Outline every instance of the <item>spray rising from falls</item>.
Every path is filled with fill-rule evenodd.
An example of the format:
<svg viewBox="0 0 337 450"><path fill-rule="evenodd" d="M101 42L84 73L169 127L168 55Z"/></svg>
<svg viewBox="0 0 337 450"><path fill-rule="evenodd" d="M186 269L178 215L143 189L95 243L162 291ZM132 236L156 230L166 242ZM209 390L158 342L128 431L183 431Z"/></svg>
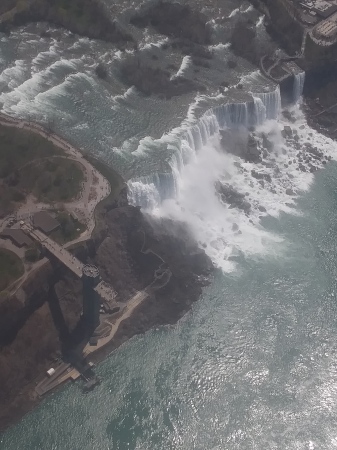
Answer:
<svg viewBox="0 0 337 450"><path fill-rule="evenodd" d="M312 172L322 166L322 161L335 151L336 145L309 128L297 104L288 109L287 119L280 114L281 102L279 89L271 93L254 94L252 100L245 103L227 104L210 110L193 126L184 131L178 139L172 140L172 155L169 163L170 169L166 174L158 174L129 182L129 202L141 206L159 217L167 217L187 223L193 235L218 267L230 272L237 266L233 263L246 255L277 254L281 251L281 238L266 231L261 225L260 217L268 215L277 217L281 210L293 214L297 195L308 188L312 180ZM320 154L320 158L316 158L318 147Z"/></svg>
<svg viewBox="0 0 337 450"><path fill-rule="evenodd" d="M177 198L180 181L180 175L183 169L211 139L214 136L219 135L219 130L243 127L247 128L261 125L267 120L276 119L280 113L281 103L280 91L278 87L273 91L268 93L254 94L251 101L236 103L229 103L219 106L208 111L203 115L195 125L182 132L178 140L176 138L171 142L172 154L169 164L171 170L164 174L155 174L129 181L128 188L129 202L134 205L141 206L142 208L151 210L160 206L168 198Z"/></svg>

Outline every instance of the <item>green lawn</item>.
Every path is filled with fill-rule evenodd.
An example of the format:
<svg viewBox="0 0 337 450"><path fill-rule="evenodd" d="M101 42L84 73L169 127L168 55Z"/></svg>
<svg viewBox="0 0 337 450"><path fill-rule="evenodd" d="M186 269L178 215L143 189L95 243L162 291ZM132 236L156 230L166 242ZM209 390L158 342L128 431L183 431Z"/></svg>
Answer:
<svg viewBox="0 0 337 450"><path fill-rule="evenodd" d="M17 255L10 251L5 249L0 249L0 292L7 288L10 284L23 275L24 271L24 267L22 261Z"/></svg>
<svg viewBox="0 0 337 450"><path fill-rule="evenodd" d="M20 186L27 192L32 191L36 198L40 201L48 203L59 202L67 202L75 198L79 193L81 184L84 178L82 169L80 165L74 161L63 158L54 158L47 160L43 160L35 162L30 165L29 175L25 175Z"/></svg>
<svg viewBox="0 0 337 450"><path fill-rule="evenodd" d="M17 128L0 125L0 178L5 178L9 176L17 169L32 160L47 156L56 155L64 155L63 151L44 138L35 133Z"/></svg>
<svg viewBox="0 0 337 450"><path fill-rule="evenodd" d="M8 127L0 125L0 217L3 217L15 210L16 204L22 202L25 198L26 194L32 191L33 187L26 184L31 174L31 168L26 165L34 160L39 161L40 158L53 155L64 155L63 151L42 137L34 133L16 128ZM28 191L23 190L24 186L27 186Z"/></svg>
<svg viewBox="0 0 337 450"><path fill-rule="evenodd" d="M16 209L19 203L23 202L29 193L33 193L38 200L48 203L55 202L66 202L74 198L79 193L80 185L83 180L83 171L78 163L58 156L64 156L64 152L44 138L28 131L0 125L0 217L4 217Z"/></svg>

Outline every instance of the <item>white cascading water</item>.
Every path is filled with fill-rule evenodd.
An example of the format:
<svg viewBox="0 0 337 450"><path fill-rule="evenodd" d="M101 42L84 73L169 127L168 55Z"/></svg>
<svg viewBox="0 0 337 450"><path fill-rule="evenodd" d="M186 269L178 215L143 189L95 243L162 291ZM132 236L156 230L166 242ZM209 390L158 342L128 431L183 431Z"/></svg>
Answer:
<svg viewBox="0 0 337 450"><path fill-rule="evenodd" d="M242 126L247 128L262 125L266 120L277 119L281 108L281 100L279 86L273 91L268 93L254 94L252 101L239 103L229 103L212 109L206 112L195 125L187 129L182 135L178 144L174 143L172 145L176 150L172 156L170 164L173 173L160 174L156 174L131 180L128 183L128 196L130 204L139 206L150 211L159 206L162 202L168 198L175 198L180 184L177 178L186 164L188 164L198 151L209 142L212 137L218 134L220 129L235 128Z"/></svg>
<svg viewBox="0 0 337 450"><path fill-rule="evenodd" d="M244 255L279 254L281 248L278 244L280 237L269 234L261 225L260 220L262 216L270 215L275 217L282 211L293 213L297 194L309 187L313 176L310 170L310 166L322 167L321 160L311 160L304 172L300 167L306 164L298 155L298 148L309 142L331 155L336 151L336 146L333 142L310 129L297 104L290 108L289 113L293 116L291 122L281 116L280 90L276 90L269 94L254 94L253 101L248 103L228 104L209 111L192 127L183 134L170 161L171 173L155 175L128 182L130 203L139 205L158 217L167 217L187 223L193 235L215 264L226 272L231 271L236 267L234 261ZM221 129L226 130L239 138L252 137L264 154L262 161L249 162L231 153L231 148L226 149L226 142L221 142ZM214 186L220 181L223 185L228 186L250 205L249 212L223 201ZM283 129L285 125L297 134L296 140L285 138ZM255 172L264 173L264 180L255 176Z"/></svg>
<svg viewBox="0 0 337 450"><path fill-rule="evenodd" d="M302 95L304 86L305 78L305 72L302 72L294 75L293 95L293 99L294 103L298 102L300 99Z"/></svg>

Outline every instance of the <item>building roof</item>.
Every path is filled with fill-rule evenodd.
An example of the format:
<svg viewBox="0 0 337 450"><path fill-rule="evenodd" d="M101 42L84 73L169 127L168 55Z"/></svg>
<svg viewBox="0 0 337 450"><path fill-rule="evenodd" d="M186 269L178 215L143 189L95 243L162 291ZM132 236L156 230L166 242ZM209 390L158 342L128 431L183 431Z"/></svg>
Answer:
<svg viewBox="0 0 337 450"><path fill-rule="evenodd" d="M320 35L325 38L331 38L335 36L337 32L337 14L334 14L333 16L317 25L315 30L316 34Z"/></svg>
<svg viewBox="0 0 337 450"><path fill-rule="evenodd" d="M4 238L8 238L12 240L14 244L20 247L25 246L30 246L33 244L33 240L28 236L20 229L5 228L1 234Z"/></svg>
<svg viewBox="0 0 337 450"><path fill-rule="evenodd" d="M35 213L33 217L33 224L34 226L42 231L47 234L58 228L60 226L59 222L48 213L45 211L42 211Z"/></svg>
<svg viewBox="0 0 337 450"><path fill-rule="evenodd" d="M317 13L320 17L325 18L329 17L332 14L337 10L337 5L334 3L324 0L302 0L300 3L301 6Z"/></svg>

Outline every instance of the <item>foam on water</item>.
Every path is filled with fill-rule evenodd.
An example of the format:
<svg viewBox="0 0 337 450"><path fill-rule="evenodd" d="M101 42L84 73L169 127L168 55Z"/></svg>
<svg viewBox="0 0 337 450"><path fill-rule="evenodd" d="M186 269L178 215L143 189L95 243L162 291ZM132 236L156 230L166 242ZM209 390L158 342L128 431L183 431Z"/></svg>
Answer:
<svg viewBox="0 0 337 450"><path fill-rule="evenodd" d="M0 84L7 86L10 90L14 89L20 85L24 81L26 76L27 66L24 60L15 60L14 66L7 68L1 73L0 78Z"/></svg>
<svg viewBox="0 0 337 450"><path fill-rule="evenodd" d="M144 40L139 42L138 47L142 50L146 49L150 49L153 47L157 47L159 48L163 46L169 39L165 37L165 38L160 37L160 38L157 37L147 33L145 33Z"/></svg>
<svg viewBox="0 0 337 450"><path fill-rule="evenodd" d="M117 95L112 98L113 106L114 109L116 109L120 108L123 103L125 106L125 103L129 97L136 93L136 89L132 86L126 90L123 95Z"/></svg>
<svg viewBox="0 0 337 450"><path fill-rule="evenodd" d="M156 216L168 217L188 223L196 239L217 266L228 272L235 268L234 259L241 255L260 255L280 252L281 237L266 232L261 224L261 218L268 215L277 217L281 211L294 214L299 212L294 208L298 195L308 189L313 179L312 170L322 167L322 160L313 158L310 162L303 161L298 149L309 144L320 149L324 155L334 156L337 152L337 145L331 140L310 129L298 104L289 109L296 123L288 121L280 115L281 104L278 88L275 92L255 94L251 103L228 104L209 111L193 126L184 131L170 160L171 173L129 181L129 198L132 203L139 205ZM226 150L226 143L220 143L220 129L226 129L244 135L250 126L256 126L253 135L258 146L263 152L262 162L253 163L245 161L231 153L231 149ZM243 196L250 205L250 213L225 203L215 189L215 185L219 181ZM290 127L293 133L291 139L285 136L284 127ZM254 176L256 172L263 174L263 180ZM264 148L266 139L269 143L268 151Z"/></svg>
<svg viewBox="0 0 337 450"><path fill-rule="evenodd" d="M280 92L277 87L274 91L264 92L265 80L259 71L247 71L241 78L242 91L236 90L235 96L244 99L214 107L198 118L198 112L204 104L219 104L224 98L223 93L211 98L199 94L187 109L184 121L158 139L130 132L117 149L109 133L102 137L106 147L127 164L132 159L133 166L128 173L150 173L148 167L153 167L153 175L129 180L129 200L154 214L187 221L199 242L217 265L227 271L233 268L233 256L249 253L260 254L275 248L275 242L280 238L266 233L260 224L260 217L268 214L276 216L282 211L293 212L292 206L299 192L308 188L312 178L312 173L300 171L296 146L284 140L280 132L286 121L279 119L281 106ZM96 98L104 94L97 89L97 81L91 76L94 60L89 56L79 56L78 49L82 46L97 45L82 37L70 47L65 48L63 43L52 40L39 41L39 49L28 48L27 41L21 45L30 53L27 60L18 59L0 74L2 91L0 98L5 112L21 117L35 114L39 119L61 105L73 100L75 110L82 107L80 102L89 92L95 92ZM273 151L264 156L263 163L254 164L246 162L224 150L220 143L220 130L237 130L241 128L247 131L248 127L255 127L255 140L262 147L264 133L273 144ZM244 194L251 207L249 214L223 203L214 186L219 181L228 184L237 192ZM137 96L133 87L124 91L118 87L118 91L112 88L104 99L106 109L117 110L123 105L123 113ZM298 128L299 145L308 140L305 135L309 129L299 111L295 110L297 116L295 124L289 123L292 128ZM299 100L303 89L304 74L299 74L294 80L294 100ZM144 46L151 45L161 46L168 38L151 41L152 37L146 34ZM251 174L252 170L260 170L273 181L264 180L263 184ZM183 74L190 64L190 57L185 56L176 76ZM318 148L325 148L328 139L319 142L320 136L313 132ZM89 122L84 122L83 127L72 126L75 133L90 129ZM105 61L110 56L104 48L99 57ZM227 49L227 45L221 44L213 48L220 52ZM139 169L138 162L148 166L143 172ZM67 112L61 109L60 115L67 120ZM116 50L112 58L121 58L121 54ZM80 86L80 98L74 91L76 86ZM152 165L152 155L160 155ZM244 93L252 90L249 101ZM295 195L286 194L286 189L291 189ZM336 145L329 143L331 151ZM160 165L161 171L155 172ZM26 39L33 36L27 34Z"/></svg>
<svg viewBox="0 0 337 450"><path fill-rule="evenodd" d="M241 11L239 10L241 9L237 8L235 9L229 14L228 18L232 18L233 17Z"/></svg>
<svg viewBox="0 0 337 450"><path fill-rule="evenodd" d="M48 50L48 51L39 52L36 57L35 56L32 60L32 72L34 73L38 72L54 62L55 62L55 59L58 59L57 46L57 41L54 41Z"/></svg>
<svg viewBox="0 0 337 450"><path fill-rule="evenodd" d="M264 19L264 16L263 15L259 17L256 23L256 28L258 28L262 27Z"/></svg>
<svg viewBox="0 0 337 450"><path fill-rule="evenodd" d="M182 60L181 65L176 74L171 77L171 79L181 76L184 74L191 64L192 60L190 56L185 56Z"/></svg>
<svg viewBox="0 0 337 450"><path fill-rule="evenodd" d="M218 140L214 137L208 144L201 148L197 156L180 171L176 170L177 191L176 198L163 201L160 206L153 210L153 214L168 217L188 223L196 239L215 263L225 271L230 271L234 269L232 258L238 256L241 252L248 253L263 253L267 248L266 243L275 243L277 239L269 235L256 223L250 222L250 218L241 211L222 203L214 188L215 184L219 179L223 179L235 186L240 183L241 176L234 164L235 160L231 155L220 152Z"/></svg>
<svg viewBox="0 0 337 450"><path fill-rule="evenodd" d="M17 112L20 116L20 113L29 113L30 108L34 107L34 104L38 104L46 95L46 93L54 95L55 91L60 90L65 83L69 82L68 78L71 74L78 73L79 67L81 63L81 59L75 59L69 60L64 59L56 61L41 71L32 71L30 77L26 80L25 68L26 66L22 64L18 65L18 61L16 61L16 67L5 70L0 76L0 81L4 80L8 85L11 90L10 92L2 92L0 96L0 100L3 104L3 110L8 113Z"/></svg>

